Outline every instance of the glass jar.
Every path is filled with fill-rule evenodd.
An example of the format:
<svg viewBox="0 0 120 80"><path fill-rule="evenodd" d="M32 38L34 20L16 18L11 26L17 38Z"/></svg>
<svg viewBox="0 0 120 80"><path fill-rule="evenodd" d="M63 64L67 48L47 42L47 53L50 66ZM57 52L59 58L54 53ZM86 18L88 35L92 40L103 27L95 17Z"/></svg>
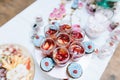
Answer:
<svg viewBox="0 0 120 80"><path fill-rule="evenodd" d="M56 40L57 47L58 46L62 46L66 47L70 44L71 40L69 35L66 33L62 33L62 32L58 34Z"/></svg>
<svg viewBox="0 0 120 80"><path fill-rule="evenodd" d="M53 52L53 58L57 65L60 66L65 66L69 60L70 59L70 55L68 51L65 47L60 47L56 48Z"/></svg>
<svg viewBox="0 0 120 80"><path fill-rule="evenodd" d="M51 24L50 24L46 26L45 25L44 32L46 37L52 37L50 38L55 39L59 31L59 27Z"/></svg>
<svg viewBox="0 0 120 80"><path fill-rule="evenodd" d="M69 51L71 55L71 59L74 61L78 61L85 53L85 49L83 45L83 44L78 41L76 41L72 43L71 44L69 48Z"/></svg>
<svg viewBox="0 0 120 80"><path fill-rule="evenodd" d="M56 45L55 41L54 40L50 38L46 38L42 44L40 48L42 50L43 54L50 56L52 56L52 51L55 49Z"/></svg>
<svg viewBox="0 0 120 80"><path fill-rule="evenodd" d="M109 15L108 16L109 12L107 15L107 12L103 12L105 11L101 9L102 10L97 11L94 16L90 16L88 20L88 22L86 26L87 26L85 30L86 33L88 37L92 39L97 38L104 32L105 32L110 24L110 20L113 15L114 14L111 14L111 12L109 13L112 15ZM108 10L104 10L106 11Z"/></svg>

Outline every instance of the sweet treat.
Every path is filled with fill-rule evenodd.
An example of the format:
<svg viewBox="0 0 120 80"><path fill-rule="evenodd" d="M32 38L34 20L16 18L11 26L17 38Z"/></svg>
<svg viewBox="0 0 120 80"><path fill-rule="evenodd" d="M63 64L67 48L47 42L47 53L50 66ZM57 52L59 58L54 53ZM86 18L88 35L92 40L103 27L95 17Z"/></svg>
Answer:
<svg viewBox="0 0 120 80"><path fill-rule="evenodd" d="M44 53L48 55L50 55L50 52L54 49L56 45L53 39L49 38L46 38L42 45L41 44L41 48L43 52Z"/></svg>
<svg viewBox="0 0 120 80"><path fill-rule="evenodd" d="M66 14L65 5L64 4L60 4L60 5L59 9L55 8L54 8L53 12L51 12L49 16L49 20L59 20L63 18Z"/></svg>
<svg viewBox="0 0 120 80"><path fill-rule="evenodd" d="M52 58L46 57L42 59L40 63L40 66L43 71L48 72L52 70L54 68L55 64Z"/></svg>
<svg viewBox="0 0 120 80"><path fill-rule="evenodd" d="M34 74L34 63L32 58L27 50L22 46L15 44L14 45L12 44L8 45L10 44L5 44L7 45L1 45L0 48L0 80L33 80Z"/></svg>
<svg viewBox="0 0 120 80"><path fill-rule="evenodd" d="M67 24L63 24L61 25L60 26L60 30L61 32L65 32L69 33L71 30L71 26Z"/></svg>
<svg viewBox="0 0 120 80"><path fill-rule="evenodd" d="M39 48L40 46L43 42L45 37L36 35L36 37L35 35L32 41L34 45L34 46Z"/></svg>
<svg viewBox="0 0 120 80"><path fill-rule="evenodd" d="M55 14L54 13L50 13L49 18L49 20L55 20Z"/></svg>
<svg viewBox="0 0 120 80"><path fill-rule="evenodd" d="M50 37L54 39L58 32L59 28L60 27L56 26L58 24L54 25L49 25L45 27L45 33L46 37Z"/></svg>
<svg viewBox="0 0 120 80"><path fill-rule="evenodd" d="M56 48L53 52L53 58L57 65L60 66L64 66L68 61L70 57L69 53L67 49L63 47L60 47Z"/></svg>
<svg viewBox="0 0 120 80"><path fill-rule="evenodd" d="M65 6L66 5L62 4L60 6L60 12L63 17L66 15L66 11Z"/></svg>
<svg viewBox="0 0 120 80"><path fill-rule="evenodd" d="M67 72L70 77L75 79L81 77L82 73L82 69L80 64L76 63L72 62L74 63L69 64L67 68Z"/></svg>
<svg viewBox="0 0 120 80"><path fill-rule="evenodd" d="M82 41L84 40L85 34L83 30L81 30L79 25L75 25L77 26L72 27L71 34L71 38L73 42L75 40Z"/></svg>
<svg viewBox="0 0 120 80"><path fill-rule="evenodd" d="M70 38L68 34L64 33L59 33L57 36L57 45L60 46L65 46L69 45L70 41Z"/></svg>
<svg viewBox="0 0 120 80"><path fill-rule="evenodd" d="M94 51L95 47L94 43L90 41L87 41L83 43L85 48L85 53L88 54L92 53Z"/></svg>
<svg viewBox="0 0 120 80"><path fill-rule="evenodd" d="M85 50L82 44L78 41L79 42L75 41L77 42L73 42L70 46L69 49L70 55L71 53L71 58L73 61L77 61L85 54Z"/></svg>

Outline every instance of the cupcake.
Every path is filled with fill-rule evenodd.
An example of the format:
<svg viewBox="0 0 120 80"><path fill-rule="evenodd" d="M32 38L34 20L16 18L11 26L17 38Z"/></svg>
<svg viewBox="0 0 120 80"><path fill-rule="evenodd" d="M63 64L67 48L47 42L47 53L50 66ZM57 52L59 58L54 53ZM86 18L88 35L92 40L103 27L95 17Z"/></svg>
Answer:
<svg viewBox="0 0 120 80"><path fill-rule="evenodd" d="M46 57L42 59L40 63L40 66L43 71L48 72L52 70L54 68L55 64L52 58Z"/></svg>
<svg viewBox="0 0 120 80"><path fill-rule="evenodd" d="M67 68L67 72L70 77L75 79L80 77L82 74L82 69L80 64L76 63L72 62L74 63L69 64Z"/></svg>
<svg viewBox="0 0 120 80"><path fill-rule="evenodd" d="M93 52L95 48L94 43L90 41L87 41L83 43L85 48L85 53L88 54L92 53Z"/></svg>
<svg viewBox="0 0 120 80"><path fill-rule="evenodd" d="M50 21L55 19L55 14L54 13L50 13L49 18Z"/></svg>

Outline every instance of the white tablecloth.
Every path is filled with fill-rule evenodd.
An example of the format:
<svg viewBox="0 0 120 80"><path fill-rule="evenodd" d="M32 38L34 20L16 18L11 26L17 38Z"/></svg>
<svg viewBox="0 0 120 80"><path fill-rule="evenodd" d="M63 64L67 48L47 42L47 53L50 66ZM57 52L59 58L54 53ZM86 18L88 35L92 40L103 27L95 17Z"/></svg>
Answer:
<svg viewBox="0 0 120 80"><path fill-rule="evenodd" d="M38 16L42 15L45 21L46 21L49 15L50 11L52 11L54 7L56 7L60 2L60 0L38 0L36 1L31 5L16 16L0 28L0 44L9 43L15 43L20 44L28 48L28 49L32 54L34 57L33 49L34 51L34 47L30 41L30 37L32 29L32 27L35 21L36 16ZM93 56L91 61L83 75L82 74L81 80L99 80L107 65L112 55L107 58L103 60L98 59L97 57ZM34 80L57 80L59 79L55 79L48 76L44 74L43 75L37 63L35 61L35 76ZM113 51L115 50L114 48Z"/></svg>

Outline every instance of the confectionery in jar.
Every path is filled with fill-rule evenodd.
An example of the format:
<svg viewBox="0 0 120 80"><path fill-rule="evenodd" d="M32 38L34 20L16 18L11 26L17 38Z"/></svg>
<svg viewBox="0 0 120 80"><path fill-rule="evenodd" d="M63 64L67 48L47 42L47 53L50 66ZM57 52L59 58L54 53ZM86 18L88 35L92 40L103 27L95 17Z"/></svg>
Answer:
<svg viewBox="0 0 120 80"><path fill-rule="evenodd" d="M71 59L74 61L78 61L85 53L85 49L83 45L84 44L82 44L78 41L76 41L72 43L71 44L69 48L69 51L71 55Z"/></svg>
<svg viewBox="0 0 120 80"><path fill-rule="evenodd" d="M53 24L48 24L50 25L45 26L44 31L45 31L45 35L46 37L50 37L54 39L55 39L56 36L58 32L59 28L57 25Z"/></svg>
<svg viewBox="0 0 120 80"><path fill-rule="evenodd" d="M57 36L56 40L57 46L66 46L67 47L70 43L70 36L66 33L59 33Z"/></svg>
<svg viewBox="0 0 120 80"><path fill-rule="evenodd" d="M56 47L56 45L53 39L49 38L46 38L42 44L40 48L43 52L46 56L47 55L51 56L52 54L51 55L52 50Z"/></svg>
<svg viewBox="0 0 120 80"><path fill-rule="evenodd" d="M79 41L80 41L80 42L84 40L85 34L85 32L81 29L79 25L74 25L72 28L70 35L71 35L71 41L76 41L74 40Z"/></svg>
<svg viewBox="0 0 120 80"><path fill-rule="evenodd" d="M68 51L65 47L60 47L56 48L53 52L53 58L57 65L60 66L65 66L69 60L70 56L70 55Z"/></svg>

